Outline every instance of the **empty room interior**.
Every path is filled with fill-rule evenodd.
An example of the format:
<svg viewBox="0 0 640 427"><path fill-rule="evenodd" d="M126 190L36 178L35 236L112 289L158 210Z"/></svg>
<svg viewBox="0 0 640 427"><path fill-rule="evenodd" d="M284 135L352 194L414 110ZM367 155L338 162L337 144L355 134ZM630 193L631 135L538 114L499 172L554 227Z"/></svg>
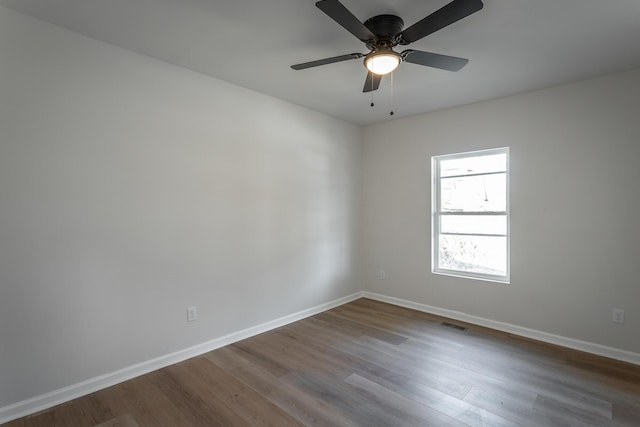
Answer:
<svg viewBox="0 0 640 427"><path fill-rule="evenodd" d="M199 426L228 425L632 426L640 425L640 47L640 5L637 1L365 0L114 0L0 0L0 425L17 426Z"/></svg>

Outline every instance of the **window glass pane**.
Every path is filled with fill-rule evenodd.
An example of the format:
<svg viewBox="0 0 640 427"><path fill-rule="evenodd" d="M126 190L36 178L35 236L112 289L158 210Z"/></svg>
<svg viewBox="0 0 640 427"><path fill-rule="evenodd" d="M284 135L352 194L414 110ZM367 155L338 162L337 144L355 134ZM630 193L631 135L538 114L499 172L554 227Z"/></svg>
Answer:
<svg viewBox="0 0 640 427"><path fill-rule="evenodd" d="M506 274L506 262L507 258L506 253L507 244L506 237L439 235L439 268L467 272L505 276Z"/></svg>
<svg viewBox="0 0 640 427"><path fill-rule="evenodd" d="M445 178L441 178L440 205L441 212L501 212L506 211L506 173L499 174L472 176L467 177Z"/></svg>
<svg viewBox="0 0 640 427"><path fill-rule="evenodd" d="M440 217L441 233L455 233L478 234L494 234L507 235L507 224L506 215L495 216L491 215L467 215L463 216L453 215L444 215Z"/></svg>
<svg viewBox="0 0 640 427"><path fill-rule="evenodd" d="M507 165L507 157L505 153L490 155L466 157L443 160L440 161L440 174L442 177L474 174L496 172L502 172L506 171Z"/></svg>

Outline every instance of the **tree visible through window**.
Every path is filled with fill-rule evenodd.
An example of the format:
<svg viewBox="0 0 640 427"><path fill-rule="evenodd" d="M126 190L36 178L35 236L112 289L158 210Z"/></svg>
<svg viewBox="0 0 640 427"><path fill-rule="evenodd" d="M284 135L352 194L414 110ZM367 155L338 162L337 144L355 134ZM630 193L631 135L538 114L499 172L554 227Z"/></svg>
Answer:
<svg viewBox="0 0 640 427"><path fill-rule="evenodd" d="M432 207L432 272L505 282L509 282L509 244L508 147L474 152L432 157L432 172L433 176L432 191L433 198Z"/></svg>

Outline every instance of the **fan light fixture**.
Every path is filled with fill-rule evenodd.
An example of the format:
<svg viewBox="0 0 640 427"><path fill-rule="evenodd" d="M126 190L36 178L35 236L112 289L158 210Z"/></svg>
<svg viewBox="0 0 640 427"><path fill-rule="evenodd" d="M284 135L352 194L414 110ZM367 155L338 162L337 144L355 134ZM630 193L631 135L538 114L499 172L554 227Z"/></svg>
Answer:
<svg viewBox="0 0 640 427"><path fill-rule="evenodd" d="M369 71L378 75L385 75L391 72L397 68L401 61L401 56L390 49L386 49L382 50L378 50L365 55L364 64Z"/></svg>

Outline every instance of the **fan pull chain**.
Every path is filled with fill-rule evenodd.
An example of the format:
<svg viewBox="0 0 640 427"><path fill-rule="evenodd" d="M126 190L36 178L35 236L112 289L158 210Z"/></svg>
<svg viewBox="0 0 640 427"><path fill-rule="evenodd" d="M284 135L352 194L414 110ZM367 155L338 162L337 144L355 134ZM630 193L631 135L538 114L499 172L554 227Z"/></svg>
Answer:
<svg viewBox="0 0 640 427"><path fill-rule="evenodd" d="M370 106L373 108L375 106L374 99L374 91L372 90L370 91L371 97L371 101ZM372 81L371 86L373 90L373 78Z"/></svg>
<svg viewBox="0 0 640 427"><path fill-rule="evenodd" d="M393 72L391 73L390 74L390 88L391 106L391 110L389 114L392 116L394 115L394 110L393 112L394 106L394 75L395 73Z"/></svg>

